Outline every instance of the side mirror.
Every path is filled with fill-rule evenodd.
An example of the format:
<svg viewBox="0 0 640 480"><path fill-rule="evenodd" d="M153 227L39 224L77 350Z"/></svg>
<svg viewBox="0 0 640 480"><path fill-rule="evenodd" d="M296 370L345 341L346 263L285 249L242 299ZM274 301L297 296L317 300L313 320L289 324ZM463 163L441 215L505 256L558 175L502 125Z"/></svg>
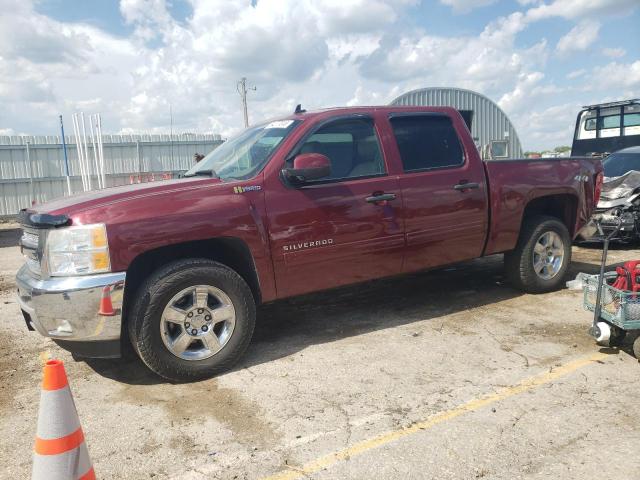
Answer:
<svg viewBox="0 0 640 480"><path fill-rule="evenodd" d="M328 157L322 154L316 153L304 153L295 157L292 168L286 168L281 171L285 178L295 184L303 184L311 180L321 179L331 174L331 163Z"/></svg>

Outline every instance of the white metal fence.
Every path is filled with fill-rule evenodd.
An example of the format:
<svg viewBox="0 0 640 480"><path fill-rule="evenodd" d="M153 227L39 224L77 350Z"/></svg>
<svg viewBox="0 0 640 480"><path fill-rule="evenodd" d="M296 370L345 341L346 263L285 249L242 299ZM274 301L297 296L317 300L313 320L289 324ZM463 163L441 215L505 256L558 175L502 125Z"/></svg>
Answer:
<svg viewBox="0 0 640 480"><path fill-rule="evenodd" d="M65 195L67 190L62 142L60 136L0 136L0 217L15 215L20 209ZM177 134L172 136L168 135L103 135L103 143L106 179L106 185L110 186L151 181L175 175L190 168L194 163L194 153L207 154L222 142L222 137L214 134ZM81 171L74 138L65 135L72 192L82 192ZM92 148L89 144L89 154L93 155ZM91 172L95 180L97 172Z"/></svg>

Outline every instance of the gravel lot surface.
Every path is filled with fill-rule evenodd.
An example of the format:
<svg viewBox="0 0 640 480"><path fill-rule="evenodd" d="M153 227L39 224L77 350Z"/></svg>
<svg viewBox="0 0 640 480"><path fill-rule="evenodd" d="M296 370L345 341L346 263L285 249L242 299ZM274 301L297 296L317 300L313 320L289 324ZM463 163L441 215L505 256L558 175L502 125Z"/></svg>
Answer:
<svg viewBox="0 0 640 480"><path fill-rule="evenodd" d="M591 316L583 310L581 292L565 290L545 295L524 295L503 284L501 256L489 257L442 270L361 285L261 306L256 334L247 355L235 370L212 380L186 385L171 385L156 377L136 360L77 362L53 343L27 330L14 297L13 276L22 262L17 245L18 229L4 223L0 229L0 444L1 478L29 478L39 399L42 357L52 356L64 360L97 476L102 479L243 479L247 478L462 479L556 479L639 478L640 404L637 399L640 366L628 349L599 349L586 333ZM592 247L575 247L571 278L579 271L596 272L601 251ZM618 247L610 254L611 263L640 257L640 250Z"/></svg>

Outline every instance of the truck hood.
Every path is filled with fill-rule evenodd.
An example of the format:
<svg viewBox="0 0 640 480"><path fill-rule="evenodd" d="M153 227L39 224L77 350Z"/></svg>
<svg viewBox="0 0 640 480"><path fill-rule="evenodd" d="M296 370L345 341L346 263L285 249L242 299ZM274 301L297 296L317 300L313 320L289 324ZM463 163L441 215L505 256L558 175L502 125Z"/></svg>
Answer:
<svg viewBox="0 0 640 480"><path fill-rule="evenodd" d="M193 177L180 179L168 180L112 187L65 197L31 207L28 211L34 213L56 215L64 214L70 217L80 212L126 200L131 200L148 196L196 188L203 186L222 183L220 179L204 177Z"/></svg>

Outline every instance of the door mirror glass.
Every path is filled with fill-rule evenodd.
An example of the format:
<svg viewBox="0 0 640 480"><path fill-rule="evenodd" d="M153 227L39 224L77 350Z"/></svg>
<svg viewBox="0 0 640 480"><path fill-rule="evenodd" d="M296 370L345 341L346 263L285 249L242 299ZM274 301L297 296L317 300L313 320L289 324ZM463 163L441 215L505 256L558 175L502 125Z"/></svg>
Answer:
<svg viewBox="0 0 640 480"><path fill-rule="evenodd" d="M328 157L322 154L316 153L304 153L295 157L292 168L286 168L282 170L283 175L291 182L295 184L300 185L312 180L317 180L331 175L331 163Z"/></svg>

